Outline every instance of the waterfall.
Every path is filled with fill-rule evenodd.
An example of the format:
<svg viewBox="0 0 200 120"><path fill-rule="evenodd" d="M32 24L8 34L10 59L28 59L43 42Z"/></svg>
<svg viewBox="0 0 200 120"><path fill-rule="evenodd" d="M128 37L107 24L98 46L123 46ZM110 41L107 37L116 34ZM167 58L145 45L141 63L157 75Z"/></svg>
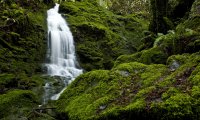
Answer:
<svg viewBox="0 0 200 120"><path fill-rule="evenodd" d="M59 8L59 4L56 3L55 7L48 10L47 13L48 34L48 45L47 58L49 62L45 64L45 65L47 69L47 74L51 76L57 76L62 77L63 83L67 85L79 75L82 74L82 70L77 68L78 64L77 66L78 62L76 60L75 52L75 48L72 34L64 18L58 12ZM60 93L53 95L52 97L51 95L51 99L58 99ZM46 83L45 88L48 92L50 87L49 83Z"/></svg>

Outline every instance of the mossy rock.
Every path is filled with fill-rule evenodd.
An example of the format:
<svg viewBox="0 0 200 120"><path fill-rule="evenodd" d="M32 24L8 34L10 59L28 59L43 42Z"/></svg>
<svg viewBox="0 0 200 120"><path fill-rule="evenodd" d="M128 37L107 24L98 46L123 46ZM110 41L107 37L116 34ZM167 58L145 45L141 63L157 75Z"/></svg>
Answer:
<svg viewBox="0 0 200 120"><path fill-rule="evenodd" d="M193 98L187 94L182 93L178 93L176 94L171 96L165 101L158 104L152 104L152 109L156 109L157 110L153 112L157 112L158 114L162 113L162 116L161 114L160 119L164 120L165 118L172 119L197 119L194 117L197 117L194 112L193 107L196 107L194 103L193 105Z"/></svg>
<svg viewBox="0 0 200 120"><path fill-rule="evenodd" d="M119 56L115 62L115 66L121 63L125 63L137 61L137 62L141 62L145 64L149 64L153 63L160 64L166 64L167 62L167 58L172 55L187 53L189 53L198 52L199 50L198 44L200 35L199 34L197 31L187 28L186 30L185 26L180 24L177 28L176 32L172 30L167 33L169 34L164 35L162 34L158 36L155 40L153 47L145 50L143 50L134 54L129 55L125 55Z"/></svg>
<svg viewBox="0 0 200 120"><path fill-rule="evenodd" d="M0 97L0 108L1 112L0 114L1 118L12 119L14 118L19 119L21 115L25 117L37 104L37 99L34 93L30 91L20 90L12 90L14 91L10 91L5 94L1 94Z"/></svg>
<svg viewBox="0 0 200 120"><path fill-rule="evenodd" d="M0 63L1 61L0 68L1 72L6 73L4 72L13 73L17 73L24 72L27 74L31 75L37 72L42 72L41 69L41 64L44 60L46 52L46 40L47 42L46 33L47 29L46 22L46 10L52 5L48 4L44 4L44 0L32 1L21 1L10 0L6 1L2 1L0 5L1 7L2 12L0 14L2 19L0 21L0 25L2 29L0 31L0 49L1 47L0 54L1 58Z"/></svg>
<svg viewBox="0 0 200 120"><path fill-rule="evenodd" d="M29 90L33 91L38 97L38 102L39 100L40 104L44 102L43 100L44 100L45 91L44 87L46 82L53 84L51 85L55 87L54 88L53 90L57 92L57 91L62 89L64 87L64 84L60 81L55 78L38 74L37 75L27 76L27 74L23 73L14 74L10 74L4 73L5 74L0 74L0 92L1 94L5 94L8 90L9 91L13 89L28 90ZM58 90L54 90L57 89L59 89ZM60 88L61 86L62 88Z"/></svg>
<svg viewBox="0 0 200 120"><path fill-rule="evenodd" d="M144 50L140 52L134 53L136 54L128 55L123 55L117 58L117 60L115 62L114 66L116 66L121 63L125 63L134 62L134 61L136 62L140 62L146 64L165 64L166 62L166 60L168 56L165 52L166 51L161 50L163 49L159 47L155 47L153 48L149 48L151 49Z"/></svg>
<svg viewBox="0 0 200 120"><path fill-rule="evenodd" d="M39 104L38 99L35 94L31 91L23 90L11 90L4 94L1 94L0 97L0 108L1 112L0 115L0 119L5 120L20 120L24 119L37 120L54 120L56 119L47 114L41 113L39 111L38 106Z"/></svg>
<svg viewBox="0 0 200 120"><path fill-rule="evenodd" d="M134 14L123 16L116 15L104 8L96 4L86 1L80 1L82 2L75 1L77 2L62 2L60 6L60 11L66 19L73 33L76 45L76 49L78 57L80 61L80 65L86 70L88 71L96 69L111 69L113 65L113 61L120 55L127 53L132 53L137 51L137 48L141 43L140 39L144 37L143 31L148 29L148 21L143 18L138 16Z"/></svg>
<svg viewBox="0 0 200 120"><path fill-rule="evenodd" d="M162 75L166 73L167 68L163 65L146 65L139 63L135 62L131 63L122 64L110 71L101 70L93 71L89 72L78 77L72 84L68 86L64 93L60 97L57 104L57 108L59 112L64 113L68 115L69 119L102 119L106 118L115 117L122 114L122 112L127 111L125 112L132 111L136 112L138 110L144 111L146 104L144 98L148 96L148 93L155 89L155 87L150 85L159 80ZM141 103L144 103L139 106L136 106ZM136 84L140 81L140 84Z"/></svg>
<svg viewBox="0 0 200 120"><path fill-rule="evenodd" d="M141 119L141 115L145 119L192 119L197 119L199 115L199 91L199 67L198 62L200 59L199 51L198 53L190 54L174 55L168 58L168 65L156 64L152 64L148 65L136 62L125 63L117 65L110 71L106 70L102 70L92 71L81 75L70 85L68 87L61 96L57 103L58 112L63 114L65 118L72 119L118 119L116 120L125 119ZM177 61L179 64L179 66L173 70L171 68L173 61Z"/></svg>

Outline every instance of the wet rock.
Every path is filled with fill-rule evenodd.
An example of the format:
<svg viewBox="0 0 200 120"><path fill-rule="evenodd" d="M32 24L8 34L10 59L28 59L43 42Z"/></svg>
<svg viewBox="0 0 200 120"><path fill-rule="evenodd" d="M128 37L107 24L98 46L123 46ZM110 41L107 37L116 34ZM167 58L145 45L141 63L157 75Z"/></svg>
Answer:
<svg viewBox="0 0 200 120"><path fill-rule="evenodd" d="M177 61L174 60L170 66L170 71L174 71L181 66L180 65Z"/></svg>

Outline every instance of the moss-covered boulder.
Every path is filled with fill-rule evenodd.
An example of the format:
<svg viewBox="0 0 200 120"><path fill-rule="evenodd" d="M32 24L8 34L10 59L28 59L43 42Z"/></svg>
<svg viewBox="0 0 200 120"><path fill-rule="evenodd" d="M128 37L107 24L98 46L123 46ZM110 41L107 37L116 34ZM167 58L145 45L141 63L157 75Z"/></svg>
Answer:
<svg viewBox="0 0 200 120"><path fill-rule="evenodd" d="M47 114L44 114L42 110L38 107L39 103L37 99L38 99L36 95L31 91L23 90L12 90L5 93L6 94L1 94L0 97L0 108L1 112L0 115L0 119L5 120L20 120L24 119L35 120L54 120L56 119Z"/></svg>
<svg viewBox="0 0 200 120"><path fill-rule="evenodd" d="M173 56L168 59L168 65L157 64L147 65L141 63L135 62L126 63L117 65L116 67L109 71L107 70L102 70L92 71L84 74L80 76L70 85L66 89L59 99L57 103L57 110L68 119L79 119L83 120L94 119L110 119L119 120L123 119L127 120L132 119L142 119L140 118L149 119L197 119L199 115L199 91L198 93L199 86L199 82L198 76L199 66L198 62L200 59L200 52L191 55L187 54ZM171 61L176 61L178 65L173 70L174 63Z"/></svg>
<svg viewBox="0 0 200 120"><path fill-rule="evenodd" d="M135 14L131 14L126 16L122 16L116 15L104 8L92 2L83 1L81 2L75 1L77 2L62 2L60 7L60 11L66 18L73 33L76 45L77 54L80 60L80 64L85 70L100 69L111 69L113 65L113 60L117 58L119 55L132 53L137 51L137 49L141 43L140 39L144 37L143 30L147 30L148 24L147 20L144 19L144 16Z"/></svg>
<svg viewBox="0 0 200 120"><path fill-rule="evenodd" d="M121 63L125 63L137 61L137 62L141 62L145 64L149 64L153 63L160 64L166 64L167 60L168 57L172 55L187 53L192 53L197 52L200 50L199 47L199 41L200 35L197 29L195 28L199 27L198 23L192 27L191 25L194 23L189 24L188 22L191 20L188 21L188 20L183 23L179 24L175 30L168 31L168 34L164 35L162 34L158 35L153 44L154 44L153 47L130 55L122 55L117 58L114 64L115 64L115 66ZM187 28L186 26L187 24Z"/></svg>
<svg viewBox="0 0 200 120"><path fill-rule="evenodd" d="M116 66L122 63L136 62L140 62L146 64L150 64L154 63L159 64L165 64L166 62L166 60L168 56L167 52L165 51L160 47L154 47L147 50L144 50L140 52L138 52L134 54L130 55L122 55L118 57L114 64L114 66Z"/></svg>
<svg viewBox="0 0 200 120"><path fill-rule="evenodd" d="M30 91L18 90L13 90L15 91L10 91L5 94L1 94L0 97L0 108L1 112L0 114L0 118L9 119L20 119L20 117L24 117L37 105L37 101L36 97L34 93Z"/></svg>

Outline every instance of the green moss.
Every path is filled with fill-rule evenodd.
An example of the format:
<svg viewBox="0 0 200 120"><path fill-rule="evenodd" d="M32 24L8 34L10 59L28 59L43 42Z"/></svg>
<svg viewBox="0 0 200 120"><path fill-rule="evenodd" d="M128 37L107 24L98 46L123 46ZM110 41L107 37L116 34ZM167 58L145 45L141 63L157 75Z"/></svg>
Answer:
<svg viewBox="0 0 200 120"><path fill-rule="evenodd" d="M168 56L160 47L155 47L153 48L149 48L151 49L141 51L131 55L123 55L117 58L117 59L114 66L116 66L121 63L122 63L135 62L133 61L140 62L146 64L150 64L154 63L159 64L163 64L165 63Z"/></svg>
<svg viewBox="0 0 200 120"><path fill-rule="evenodd" d="M15 89L27 90L31 90L32 91L37 95L39 99L37 100L41 102L42 101L42 97L44 93L44 89L43 88L45 80L48 80L49 83L50 79L50 78L42 76L43 75L39 75L27 76L27 74L23 73L18 73L17 75L15 74L8 74L4 73L6 74L0 74L0 92L1 94L5 94L7 91Z"/></svg>
<svg viewBox="0 0 200 120"><path fill-rule="evenodd" d="M45 45L46 43L44 42L46 38L45 34L46 28L46 13L47 5L45 5L40 1L32 1L28 3L26 2L28 1L11 1L6 4L2 5L3 3L1 5L2 9L3 7L3 12L0 13L3 17L0 21L2 27L0 36L1 52L0 51L1 57L1 63L0 67L2 72L6 72L15 73L25 72L30 75L36 72L37 71L41 71L40 68L40 63L45 59L43 59L45 55L46 49ZM6 5L9 4L11 5Z"/></svg>
<svg viewBox="0 0 200 120"><path fill-rule="evenodd" d="M61 96L57 103L57 107L59 111L65 113L67 117L78 119L128 119L126 118L132 119L133 118L138 119L142 118L157 119L183 119L181 118L195 119L198 117L199 107L199 91L198 93L199 86L199 78L198 80L199 68L198 64L199 58L199 53L190 54L175 55L171 56L168 60L168 65L156 64L146 65L141 63L135 62L125 63L115 66L112 70L108 71L92 71L84 74L77 78L66 90ZM172 61L176 61L180 64L176 69L172 70L170 66L172 65ZM76 108L81 111L74 113Z"/></svg>
<svg viewBox="0 0 200 120"><path fill-rule="evenodd" d="M167 54L159 48L151 48L153 49L145 50L144 50L140 58L142 63L148 64L155 63L160 64L164 64L166 60L167 56Z"/></svg>
<svg viewBox="0 0 200 120"><path fill-rule="evenodd" d="M130 62L139 61L139 59L142 53L141 52L137 52L137 53L130 55L122 55L117 58L114 64L114 68L115 67L120 64L122 63L126 63Z"/></svg>
<svg viewBox="0 0 200 120"><path fill-rule="evenodd" d="M115 69L121 71L126 71L130 73L136 72L134 73L143 72L146 68L147 66L141 63L133 62L129 63L127 63L121 64L114 68Z"/></svg>
<svg viewBox="0 0 200 120"><path fill-rule="evenodd" d="M152 65L148 66L144 73L141 74L141 79L145 80L142 82L143 86L143 87L147 87L153 85L153 83L155 83L159 81L159 80L164 78L162 77L165 75L167 75L168 71L166 66L164 65Z"/></svg>
<svg viewBox="0 0 200 120"><path fill-rule="evenodd" d="M5 93L3 92L13 87L16 87L17 85L16 86L17 82L15 79L15 76L12 74L1 74L0 77L0 93Z"/></svg>
<svg viewBox="0 0 200 120"><path fill-rule="evenodd" d="M200 108L199 106L200 102L200 98L199 100L200 96L199 98L200 93L199 92L199 87L200 89L199 85L197 86L193 86L191 91L192 91L191 95L194 99L193 103L194 101L193 105L194 103L195 108L194 106L195 112L194 114L196 115L197 118L199 116Z"/></svg>
<svg viewBox="0 0 200 120"><path fill-rule="evenodd" d="M16 119L20 117L20 115L22 116L26 116L27 113L30 112L33 107L37 105L36 98L36 97L31 91L15 90L13 91L9 91L8 93L0 95L0 108L1 112L0 114L1 118L6 117L15 117Z"/></svg>
<svg viewBox="0 0 200 120"><path fill-rule="evenodd" d="M199 83L200 77L200 71L199 73L200 66L198 65L192 73L189 79L193 85L200 85L200 81Z"/></svg>
<svg viewBox="0 0 200 120"><path fill-rule="evenodd" d="M88 71L96 69L111 69L113 65L113 60L117 58L118 56L126 53L130 53L135 52L137 48L141 43L140 39L144 36L142 31L146 30L148 26L148 22L145 19L133 14L125 16L116 15L104 8L90 2L84 1L80 2L76 1L77 2L62 2L60 8L60 12L64 14L71 29L73 33L76 44L76 50L79 57L81 66Z"/></svg>
<svg viewBox="0 0 200 120"><path fill-rule="evenodd" d="M171 97L172 96L177 95L175 94L180 93L180 90L177 89L173 87L170 87L166 92L162 94L162 99L165 100Z"/></svg>
<svg viewBox="0 0 200 120"><path fill-rule="evenodd" d="M192 89L192 97L197 98L198 102L199 100L200 96L199 98L200 93L199 89L200 91L200 87L198 86L193 86Z"/></svg>
<svg viewBox="0 0 200 120"><path fill-rule="evenodd" d="M152 87L148 87L140 90L134 97L135 99L139 99L140 97L140 99L145 98L146 98L146 97L148 94L149 93L155 89L155 86L150 86Z"/></svg>
<svg viewBox="0 0 200 120"><path fill-rule="evenodd" d="M145 100L141 99L137 99L137 100L133 102L127 106L126 106L125 110L130 111L138 111L139 112L144 110L146 106L146 104Z"/></svg>
<svg viewBox="0 0 200 120"><path fill-rule="evenodd" d="M163 65L146 65L137 62L122 64L114 68L110 71L92 71L82 75L77 78L66 90L61 96L57 104L58 111L66 113L71 119L101 119L110 118L114 117L114 118L123 113L133 112L138 115L139 113L135 111L138 110L142 111L145 110L146 105L145 100L149 95L149 94L157 88L151 85L157 83L161 77L166 71L166 67ZM145 103L140 106L136 107L136 105L140 103ZM81 110L75 113L74 113L76 109Z"/></svg>
<svg viewBox="0 0 200 120"><path fill-rule="evenodd" d="M174 55L170 56L167 60L167 64L170 65L172 65L175 60L179 65L181 65L187 62L188 57L189 59L189 54L184 54L182 55Z"/></svg>
<svg viewBox="0 0 200 120"><path fill-rule="evenodd" d="M171 119L181 119L185 117L188 118L191 116L193 116L192 105L193 107L192 99L189 95L185 94L177 94L173 96L172 96L164 102L162 103L161 104L162 109L166 110L167 112L165 116L162 117L164 118L166 116Z"/></svg>

